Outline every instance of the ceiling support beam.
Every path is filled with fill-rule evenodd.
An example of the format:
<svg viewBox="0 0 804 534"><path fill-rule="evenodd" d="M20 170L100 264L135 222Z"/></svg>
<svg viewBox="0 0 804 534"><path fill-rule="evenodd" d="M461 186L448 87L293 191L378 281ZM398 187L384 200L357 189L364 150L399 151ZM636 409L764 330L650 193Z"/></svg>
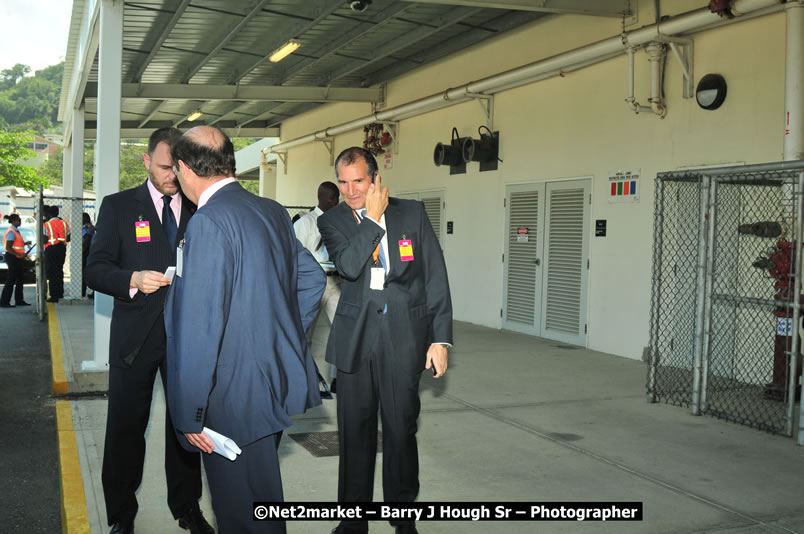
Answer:
<svg viewBox="0 0 804 534"><path fill-rule="evenodd" d="M252 122L257 121L263 121L276 114L271 111L285 103L283 102L272 102L260 110L257 115L238 121L238 126L244 126Z"/></svg>
<svg viewBox="0 0 804 534"><path fill-rule="evenodd" d="M138 127L141 128L145 126L155 115L158 112L162 109L167 102L167 100L163 100L157 102L155 106L151 109L147 115L140 123Z"/></svg>
<svg viewBox="0 0 804 534"><path fill-rule="evenodd" d="M338 9L344 7L345 4L343 0L328 0L321 4L321 9L313 19L296 24L288 24L287 28L283 32L277 33L274 39L268 41L263 57L254 62L231 78L229 83L236 84L261 64L266 61L271 53L291 39L300 37L307 31L314 27Z"/></svg>
<svg viewBox="0 0 804 534"><path fill-rule="evenodd" d="M187 84L122 84L122 98L133 99L138 98L156 100L206 100L213 101L236 100L254 100L300 102L381 102L383 98L382 88L355 88L291 86L268 86L256 85L250 86ZM87 83L85 98L95 98L97 94L97 82Z"/></svg>
<svg viewBox="0 0 804 534"><path fill-rule="evenodd" d="M150 51L146 56L133 71L129 77L130 82L139 82L145 70L159 51L163 44L183 15L190 3L190 0L181 0L181 2L172 16L162 30L159 36L153 41L153 45Z"/></svg>
<svg viewBox="0 0 804 534"><path fill-rule="evenodd" d="M467 48L479 42L488 37L488 33L484 30L479 28L472 28L440 43L429 51L411 58L403 58L386 67L373 72L363 80L362 86L372 86L397 77L410 70L412 63L416 67L423 65ZM484 24L484 27L490 27L489 32L499 34L533 21L543 16L542 14L533 12L518 12L502 11L500 16Z"/></svg>
<svg viewBox="0 0 804 534"><path fill-rule="evenodd" d="M215 56L237 35L251 20L261 12L268 0L260 0L236 25L232 27L230 31L224 36L216 46L199 61L194 66L190 67L182 79L182 83L187 83Z"/></svg>
<svg viewBox="0 0 804 534"><path fill-rule="evenodd" d="M231 107L221 115L213 120L205 122L209 125L213 125L229 117L238 113L238 111L243 109L251 105L251 102L243 102L235 101Z"/></svg>
<svg viewBox="0 0 804 534"><path fill-rule="evenodd" d="M371 57L365 60L355 60L329 75L328 79L322 80L322 84L329 84L376 62L429 36L455 24L466 18L479 12L481 8L458 8L435 20L430 25L420 26L401 37L391 41L379 47Z"/></svg>
<svg viewBox="0 0 804 534"><path fill-rule="evenodd" d="M575 14L612 17L618 17L631 14L627 0L403 0L407 2L419 3L458 5L485 8L493 8L526 11L535 11L560 14Z"/></svg>
<svg viewBox="0 0 804 534"><path fill-rule="evenodd" d="M294 65L288 69L276 83L276 85L281 85L294 76L321 62L323 60L335 54L340 50L368 33L375 31L392 22L406 12L414 9L416 5L397 2L374 17L371 21L367 20L364 24L359 25L342 35L334 41L327 44L326 50L316 58L307 57L303 58Z"/></svg>
<svg viewBox="0 0 804 534"><path fill-rule="evenodd" d="M251 128L219 128L230 137L252 137L256 138L269 137L278 137L280 128L261 128L257 127ZM148 139L150 135L156 128L121 128L120 133L121 139ZM97 130L94 128L85 130L85 139L89 140L97 138Z"/></svg>

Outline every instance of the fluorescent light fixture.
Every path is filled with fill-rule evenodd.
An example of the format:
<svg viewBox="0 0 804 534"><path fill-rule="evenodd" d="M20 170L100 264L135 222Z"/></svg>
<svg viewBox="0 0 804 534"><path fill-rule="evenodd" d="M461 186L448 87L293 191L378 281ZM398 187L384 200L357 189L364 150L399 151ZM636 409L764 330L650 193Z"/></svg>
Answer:
<svg viewBox="0 0 804 534"><path fill-rule="evenodd" d="M187 117L187 121L191 121L190 122L194 121L198 119L202 116L202 112L198 110L191 114Z"/></svg>
<svg viewBox="0 0 804 534"><path fill-rule="evenodd" d="M301 46L301 43L297 41L291 40L275 51L269 56L269 61L275 63L280 61L296 50Z"/></svg>

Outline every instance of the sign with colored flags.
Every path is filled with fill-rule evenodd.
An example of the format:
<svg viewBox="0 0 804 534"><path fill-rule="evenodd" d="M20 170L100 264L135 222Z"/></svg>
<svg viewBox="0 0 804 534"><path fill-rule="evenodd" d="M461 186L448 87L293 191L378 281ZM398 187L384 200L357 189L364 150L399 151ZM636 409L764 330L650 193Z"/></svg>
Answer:
<svg viewBox="0 0 804 534"><path fill-rule="evenodd" d="M608 198L610 203L639 202L639 196L640 188L639 184L640 170L621 170L610 172L609 177L609 193Z"/></svg>

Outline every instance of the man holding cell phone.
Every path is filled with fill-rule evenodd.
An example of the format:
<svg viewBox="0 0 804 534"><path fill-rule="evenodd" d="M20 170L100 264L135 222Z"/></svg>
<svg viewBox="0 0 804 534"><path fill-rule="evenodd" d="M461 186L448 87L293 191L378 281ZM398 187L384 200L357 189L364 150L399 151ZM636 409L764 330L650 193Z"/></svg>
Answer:
<svg viewBox="0 0 804 534"><path fill-rule="evenodd" d="M109 394L102 476L108 523L113 526L111 533L132 533L138 506L135 493L141 482L145 450L144 434L148 423L154 382L158 370L166 386L166 338L163 309L170 282L168 267L176 265L176 248L183 236L194 206L181 195L170 152L170 145L182 136L176 128L161 128L152 133L143 162L150 176L142 185L105 197L101 206L94 239L90 248L85 271L88 287L114 297L109 350ZM168 506L180 526L194 534L215 532L200 512L201 482L200 454L185 451L178 442L169 413L165 414L165 462Z"/></svg>
<svg viewBox="0 0 804 534"><path fill-rule="evenodd" d="M381 414L383 430L383 497L385 502L413 502L419 491L416 431L420 405L418 389L422 371L431 369L435 378L443 376L447 369L448 349L452 342L452 308L446 267L440 246L421 202L390 197L377 171L377 163L372 153L356 146L342 151L334 164L343 202L318 217L318 226L330 256L342 278L342 291L327 347L326 359L337 366L337 407L340 451L338 498L339 502L369 502L373 500L374 469L377 444L377 411ZM339 534L368 532L367 521L343 521L333 532ZM417 533L413 521L391 521L398 534Z"/></svg>

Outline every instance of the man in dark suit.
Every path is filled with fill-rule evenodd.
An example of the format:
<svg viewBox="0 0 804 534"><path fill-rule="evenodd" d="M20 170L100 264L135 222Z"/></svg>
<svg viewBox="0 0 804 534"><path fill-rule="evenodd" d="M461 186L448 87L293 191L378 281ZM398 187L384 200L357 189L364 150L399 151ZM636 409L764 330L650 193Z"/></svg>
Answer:
<svg viewBox="0 0 804 534"><path fill-rule="evenodd" d="M448 348L452 342L452 308L445 262L436 236L420 202L390 198L377 173L377 163L372 154L363 148L353 147L342 151L334 164L343 201L319 217L318 226L331 258L342 277L342 291L326 352L327 361L337 366L339 448L340 452L338 500L344 502L367 502L372 500L377 436L377 412L379 407L383 430L383 494L385 502L411 502L417 497L419 489L416 432L420 405L418 390L422 370L431 368L437 379L447 370ZM365 533L369 529L366 521L343 521L333 533ZM398 534L417 533L413 521L392 521Z"/></svg>
<svg viewBox="0 0 804 534"><path fill-rule="evenodd" d="M114 534L133 532L133 525L138 506L135 493L141 482L145 450L144 434L148 423L154 380L158 369L166 387L165 336L163 308L170 281L163 274L168 266L176 265L176 245L183 235L191 214L190 203L181 196L170 153L170 143L182 136L178 129L164 128L152 132L144 162L150 176L143 185L104 197L86 265L86 279L90 288L115 297L111 324L109 356L109 394L102 477L108 520ZM215 533L202 515L198 503L201 493L200 455L183 450L175 435L169 414L166 414L165 465L168 490L168 506L181 527L196 533Z"/></svg>
<svg viewBox="0 0 804 534"><path fill-rule="evenodd" d="M252 503L256 501L282 502L283 496L277 452L282 431L292 423L289 417L321 403L315 366L304 335L315 318L326 281L323 269L295 237L286 210L275 201L248 193L235 179L235 153L229 138L215 127L202 126L189 130L171 149L184 194L199 207L188 227L165 312L168 341L168 403L175 427L187 439L186 448L205 451L204 463L219 530L232 533L260 532L285 533L284 521L257 522L252 519ZM231 460L213 452L209 429L233 440L242 452Z"/></svg>

